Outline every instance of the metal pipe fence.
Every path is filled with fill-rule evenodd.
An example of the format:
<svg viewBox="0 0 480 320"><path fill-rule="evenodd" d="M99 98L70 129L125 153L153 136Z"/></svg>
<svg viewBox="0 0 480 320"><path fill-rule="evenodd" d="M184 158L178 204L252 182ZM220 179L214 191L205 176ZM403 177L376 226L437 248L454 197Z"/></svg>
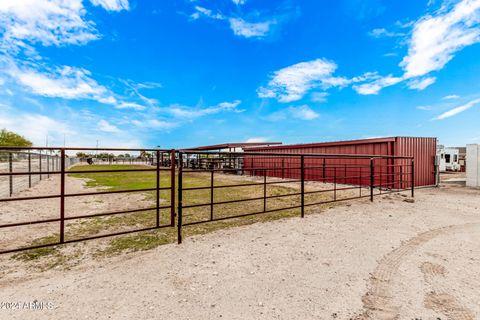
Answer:
<svg viewBox="0 0 480 320"><path fill-rule="evenodd" d="M30 245L13 248L0 248L0 254L40 248L56 245L112 236L174 226L175 209L174 205L175 167L175 154L174 150L144 149L107 149L67 148L43 148L42 152L56 152L56 161L48 160L48 166L33 172L30 167L19 167L14 170L10 167L6 172L0 172L0 178L6 178L10 179L24 176L40 178L40 176L48 177L55 175L60 175L60 184L56 193L43 195L29 196L18 196L11 194L6 197L0 195L0 204L10 202L20 202L51 199L59 200L59 210L57 218L39 219L31 219L0 224L0 229L47 224L58 223L58 240L47 244ZM156 177L156 183L154 188L144 188L120 190L112 190L88 192L66 192L66 176L74 174L119 173L127 172L154 172ZM155 206L114 211L100 212L92 214L74 215L68 215L64 200L81 197L100 195L137 193L140 192L154 192L156 197ZM147 211L156 211L154 226L85 237L69 237L66 228L66 222L102 217L142 212ZM73 166L76 162L65 153L79 150L126 151L135 152L150 151L152 156L145 162L149 167L137 169L124 169L120 168L97 170L83 170L83 168ZM171 199L169 205L160 205L160 191L170 191ZM14 163L10 160L19 148L13 147L2 147L3 151L7 156L9 163ZM170 177L170 185L166 186L160 185L160 176L166 172ZM160 223L160 210L168 210L168 223ZM162 167L161 158L169 156L168 167ZM38 164L44 164L43 160ZM0 211L0 217L4 213Z"/></svg>
<svg viewBox="0 0 480 320"><path fill-rule="evenodd" d="M50 171L58 170L60 161L59 154L49 150L46 153L39 150L19 151L15 150L0 150L0 173L12 173L20 171L26 171L31 173L26 175L18 175L0 176L0 197L9 196L10 198L13 194L32 187L44 179L50 178ZM70 157L66 159L68 168L78 162L78 158ZM34 172L39 174L34 174Z"/></svg>
<svg viewBox="0 0 480 320"><path fill-rule="evenodd" d="M38 166L42 165L42 172L31 163L0 172L0 179L37 178L58 175L59 179L58 190L52 194L19 196L14 192L7 195L0 195L0 218L4 214L1 209L2 203L14 203L48 199L58 202L58 216L50 218L5 222L0 219L1 229L57 223L57 240L47 244L33 244L11 248L0 247L0 254L112 236L116 236L134 232L176 227L178 244L182 242L183 228L191 226L284 211L295 212L303 218L308 208L342 201L365 198L373 201L375 196L408 190L414 196L414 172L415 164L412 157L356 155L293 154L242 152L219 152L215 153L184 150L132 149L44 148L41 154L50 153L55 155L46 162L39 161ZM151 193L152 205L147 207L138 206L120 210L109 210L92 213L72 215L66 200L91 196L132 193ZM136 225L134 229L77 237L70 235L66 223L88 219L129 214L136 215L146 211L154 213L150 226ZM91 192L70 192L66 187L68 175L89 174L117 175L117 178L128 180L128 174L153 173L149 177L155 181L146 187L119 189L97 189ZM66 155L80 150L118 152L148 152L148 156L138 162L123 162L114 157L94 164L117 164L117 166L90 169L85 161L75 159L77 166L72 166L74 160ZM2 154L13 165L18 154L25 154L33 160L33 148L27 151L12 147L5 147ZM168 201L161 197L161 192L168 193ZM127 167L131 164L143 165L141 167Z"/></svg>
<svg viewBox="0 0 480 320"><path fill-rule="evenodd" d="M289 210L299 210L299 214L303 219L306 207L369 197L372 202L377 195L408 190L414 195L414 162L412 157L356 155L342 155L259 153L250 152L236 153L218 153L181 150L178 157L179 169L177 223L178 243L182 243L182 229L189 226L250 216ZM184 175L208 173L211 181L208 185L194 186L184 186ZM259 196L230 199L219 199L218 194L224 189L227 196L237 193L242 194L239 188L245 190L249 188L261 188ZM215 178L221 175L237 175L254 177L258 180L237 183L216 183ZM188 203L188 193L208 191L202 203ZM243 204L241 213L229 206L234 206L239 203ZM278 186L286 185L290 187L281 189L280 195ZM294 199L286 203L280 200L287 198ZM276 193L268 193L269 189L274 189ZM290 191L294 185L294 192Z"/></svg>

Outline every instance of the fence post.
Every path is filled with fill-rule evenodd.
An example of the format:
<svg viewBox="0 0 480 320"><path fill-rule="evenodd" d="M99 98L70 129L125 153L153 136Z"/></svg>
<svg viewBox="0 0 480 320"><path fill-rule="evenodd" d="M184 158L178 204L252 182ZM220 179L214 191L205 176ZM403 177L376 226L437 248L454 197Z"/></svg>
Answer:
<svg viewBox="0 0 480 320"><path fill-rule="evenodd" d="M411 162L411 196L414 197L415 182L415 178L414 159L412 159Z"/></svg>
<svg viewBox="0 0 480 320"><path fill-rule="evenodd" d="M374 158L371 158L370 161L370 199L373 203L374 191Z"/></svg>
<svg viewBox="0 0 480 320"><path fill-rule="evenodd" d="M303 219L304 215L305 197L305 191L304 187L305 181L304 162L304 157L302 154L301 159L301 169L300 167L301 173L301 216Z"/></svg>
<svg viewBox="0 0 480 320"><path fill-rule="evenodd" d="M160 151L156 150L156 199L156 227L158 228L160 225L160 158L159 160L160 155Z"/></svg>
<svg viewBox="0 0 480 320"><path fill-rule="evenodd" d="M64 229L65 207L65 151L62 147L61 152L61 178L60 189L61 187L60 194L60 243L64 243Z"/></svg>
<svg viewBox="0 0 480 320"><path fill-rule="evenodd" d="M50 176L50 165L49 167L50 161L50 156L51 152L50 150L49 152L50 154L48 154L46 155L47 159L46 157L47 173L47 178L51 177Z"/></svg>
<svg viewBox="0 0 480 320"><path fill-rule="evenodd" d="M41 175L42 169L42 153L40 149L39 152L39 173L40 171L39 179L41 182L42 178L42 173Z"/></svg>
<svg viewBox="0 0 480 320"><path fill-rule="evenodd" d="M335 164L334 169L334 201L336 201L337 185L337 170L336 170L337 168Z"/></svg>
<svg viewBox="0 0 480 320"><path fill-rule="evenodd" d="M212 167L211 171L210 184L210 220L213 221L214 207L213 202L214 204L214 170Z"/></svg>
<svg viewBox="0 0 480 320"><path fill-rule="evenodd" d="M170 216L171 226L174 227L175 223L175 192L176 172L176 162L175 157L176 155L175 150L171 150L170 155L170 162L171 166L170 170L171 184L170 196L171 194L170 205L171 205Z"/></svg>
<svg viewBox="0 0 480 320"><path fill-rule="evenodd" d="M31 173L31 154L29 149L28 154L28 173L29 171L28 180L29 188L33 187L32 186Z"/></svg>
<svg viewBox="0 0 480 320"><path fill-rule="evenodd" d="M12 173L13 171L13 156L11 151L8 152L9 158L8 156L9 166L9 172ZM13 194L13 176L11 173L9 176L9 196L11 197Z"/></svg>
<svg viewBox="0 0 480 320"><path fill-rule="evenodd" d="M362 196L362 189L363 179L362 172L362 168L360 165L359 170L359 190L360 194L359 195L361 199Z"/></svg>
<svg viewBox="0 0 480 320"><path fill-rule="evenodd" d="M263 186L263 212L266 212L266 203L267 189L266 178L267 180L266 169L264 169Z"/></svg>
<svg viewBox="0 0 480 320"><path fill-rule="evenodd" d="M180 151L179 153L178 174L178 209L177 230L177 238L178 244L182 243L182 207L183 206L182 201L183 189L182 191L183 183L183 174L182 170L183 164L183 155Z"/></svg>
<svg viewBox="0 0 480 320"><path fill-rule="evenodd" d="M323 183L326 183L326 179L325 181L326 175L326 168L325 161L326 163L326 158L323 158L323 164L322 171Z"/></svg>
<svg viewBox="0 0 480 320"><path fill-rule="evenodd" d="M403 165L400 165L400 181L399 186L400 184L400 189L403 190Z"/></svg>

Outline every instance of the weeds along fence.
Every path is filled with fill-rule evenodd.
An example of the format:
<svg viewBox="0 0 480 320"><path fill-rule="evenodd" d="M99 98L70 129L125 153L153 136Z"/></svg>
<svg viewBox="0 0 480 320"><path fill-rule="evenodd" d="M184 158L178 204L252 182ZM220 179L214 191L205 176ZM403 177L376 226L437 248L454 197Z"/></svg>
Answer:
<svg viewBox="0 0 480 320"><path fill-rule="evenodd" d="M27 171L32 173L20 176L10 175L6 175L0 176L0 197L11 196L16 193L32 187L43 179L51 178L49 172L54 170L58 170L60 161L59 154L51 150L27 150L29 151L3 150L0 149L0 173L11 173L21 171ZM67 169L79 161L76 157L67 157L66 162Z"/></svg>
<svg viewBox="0 0 480 320"><path fill-rule="evenodd" d="M0 173L0 178L5 179L25 177L58 176L53 192L40 195L9 194L0 196L0 228L4 236L0 244L0 253L8 253L136 232L163 229L176 232L177 242L182 243L183 230L202 224L220 224L234 225L238 220L283 213L303 217L308 209L341 201L366 198L373 201L375 197L383 194L408 190L414 196L414 174L415 164L412 157L356 155L291 154L242 152L202 152L187 150L131 149L42 148L42 155L53 153L48 166L42 163L42 172L26 165L13 167ZM82 160L71 166L69 154L75 154L79 151L144 154L148 158L137 163L123 162L113 157L109 160L93 163L106 165L92 167ZM115 178L121 187L83 189L79 192L68 187L79 175L93 179L99 174L105 183ZM26 232L21 228L40 227L50 225L49 231L52 236L48 242L30 241L25 243L8 239L7 234L20 238ZM23 204L37 201L50 201L49 216L30 210L28 214L14 215ZM3 152L14 161L14 155L39 153L40 149L19 150L15 148L6 148ZM95 221L95 228L88 234L78 232L86 221ZM87 211L81 206L88 200L102 203L92 212ZM111 206L98 199L99 196L109 197L122 196ZM145 201L129 200L128 194L148 195ZM115 229L104 219L115 218L119 228Z"/></svg>

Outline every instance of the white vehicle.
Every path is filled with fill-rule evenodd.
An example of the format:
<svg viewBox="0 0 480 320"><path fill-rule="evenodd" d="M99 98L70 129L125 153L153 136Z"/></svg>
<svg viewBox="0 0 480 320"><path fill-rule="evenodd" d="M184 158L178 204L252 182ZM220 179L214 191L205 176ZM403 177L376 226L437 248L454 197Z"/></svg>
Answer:
<svg viewBox="0 0 480 320"><path fill-rule="evenodd" d="M437 151L437 155L439 158L439 170L440 172L449 171L460 171L459 154L459 150L456 148L444 148L441 145Z"/></svg>

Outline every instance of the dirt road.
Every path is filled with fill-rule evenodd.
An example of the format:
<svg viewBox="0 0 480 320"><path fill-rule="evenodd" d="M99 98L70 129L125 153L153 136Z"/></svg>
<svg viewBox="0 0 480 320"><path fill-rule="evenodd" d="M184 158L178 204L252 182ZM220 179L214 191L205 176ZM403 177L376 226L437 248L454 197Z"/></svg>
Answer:
<svg viewBox="0 0 480 320"><path fill-rule="evenodd" d="M373 204L366 201L356 201L302 218L294 218L232 229L186 239L182 245L165 245L150 251L128 254L116 257L87 260L71 270L56 269L45 272L25 274L22 279L5 274L0 281L0 302L45 302L44 310L0 309L0 319L335 319L480 319L480 241L480 191L450 186L437 189L417 190L415 203L407 203L404 196L394 195L377 198Z"/></svg>

